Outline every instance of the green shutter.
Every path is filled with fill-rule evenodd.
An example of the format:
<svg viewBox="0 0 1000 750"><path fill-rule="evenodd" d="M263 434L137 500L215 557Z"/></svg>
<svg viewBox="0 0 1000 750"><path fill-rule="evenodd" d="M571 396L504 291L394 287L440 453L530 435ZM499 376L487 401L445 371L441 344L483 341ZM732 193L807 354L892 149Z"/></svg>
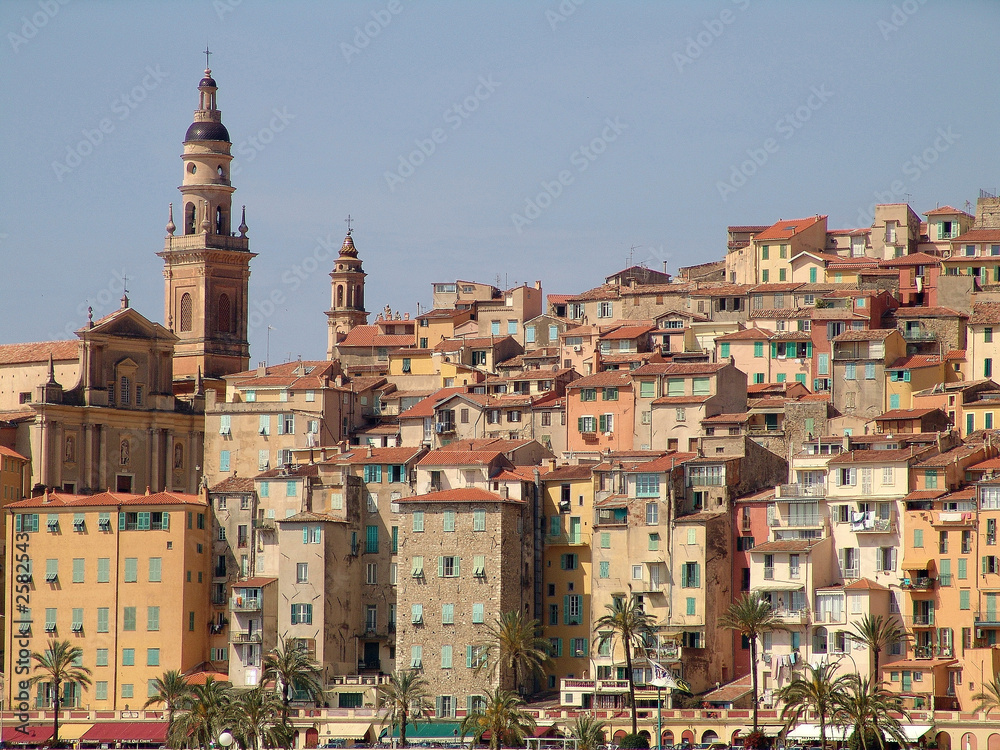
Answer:
<svg viewBox="0 0 1000 750"><path fill-rule="evenodd" d="M584 418L582 417L578 417L578 432L583 433L584 431Z"/></svg>
<svg viewBox="0 0 1000 750"><path fill-rule="evenodd" d="M469 669L473 667L473 645L467 645L466 650L466 665Z"/></svg>
<svg viewBox="0 0 1000 750"><path fill-rule="evenodd" d="M123 532L126 528L126 514L122 512L119 515L119 530Z"/></svg>
<svg viewBox="0 0 1000 750"><path fill-rule="evenodd" d="M570 625L570 616L569 595L564 595L564 601L563 605L564 611L564 625Z"/></svg>
<svg viewBox="0 0 1000 750"><path fill-rule="evenodd" d="M444 557L439 555L438 560L438 577L444 577Z"/></svg>
<svg viewBox="0 0 1000 750"><path fill-rule="evenodd" d="M777 346L778 346L776 342L771 342L771 356L772 358L776 358L778 356L777 351Z"/></svg>
<svg viewBox="0 0 1000 750"><path fill-rule="evenodd" d="M455 577L460 577L460 564L461 560L460 557L454 557L454 573Z"/></svg>
<svg viewBox="0 0 1000 750"><path fill-rule="evenodd" d="M813 355L813 344L809 341L806 346L806 356L810 359Z"/></svg>

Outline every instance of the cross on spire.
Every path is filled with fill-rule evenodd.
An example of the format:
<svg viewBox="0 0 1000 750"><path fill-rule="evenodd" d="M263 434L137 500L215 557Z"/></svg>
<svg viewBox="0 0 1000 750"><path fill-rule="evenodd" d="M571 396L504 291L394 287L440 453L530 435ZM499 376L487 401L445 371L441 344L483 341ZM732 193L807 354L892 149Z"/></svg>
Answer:
<svg viewBox="0 0 1000 750"><path fill-rule="evenodd" d="M352 218L349 214L345 221L347 223L348 229L348 235L350 235L352 230L351 226L352 222Z"/></svg>
<svg viewBox="0 0 1000 750"><path fill-rule="evenodd" d="M210 68L210 63L209 61L211 53L209 48L206 44L206 49L203 54L206 54L206 68Z"/></svg>

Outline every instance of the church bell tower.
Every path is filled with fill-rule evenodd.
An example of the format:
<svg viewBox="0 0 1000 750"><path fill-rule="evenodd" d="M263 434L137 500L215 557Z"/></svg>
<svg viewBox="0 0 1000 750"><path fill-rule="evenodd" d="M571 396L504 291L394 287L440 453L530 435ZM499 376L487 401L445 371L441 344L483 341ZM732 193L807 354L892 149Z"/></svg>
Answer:
<svg viewBox="0 0 1000 750"><path fill-rule="evenodd" d="M364 294L365 274L353 240L349 216L348 221L348 231L333 270L330 274L332 280L331 287L331 307L326 313L328 320L328 359L333 359L336 352L336 345L356 326L367 324L368 313L364 310Z"/></svg>
<svg viewBox="0 0 1000 750"><path fill-rule="evenodd" d="M225 375L249 368L248 307L249 264L255 254L250 252L244 208L239 225L234 232L232 197L235 190L231 183L232 143L217 106L217 84L207 67L199 84L199 105L184 138L182 157L183 173L177 225L171 203L163 252L157 253L164 260L165 296L165 319L167 326L180 339L175 346L173 365L176 392L185 392L184 382L194 385L200 373L208 381L219 381Z"/></svg>

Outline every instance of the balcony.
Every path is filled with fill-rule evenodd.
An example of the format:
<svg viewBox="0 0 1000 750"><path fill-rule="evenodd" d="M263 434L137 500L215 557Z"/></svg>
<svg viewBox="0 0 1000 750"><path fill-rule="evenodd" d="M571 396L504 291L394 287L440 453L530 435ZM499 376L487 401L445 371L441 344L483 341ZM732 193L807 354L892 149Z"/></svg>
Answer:
<svg viewBox="0 0 1000 750"><path fill-rule="evenodd" d="M557 546L572 546L585 544L582 534L562 533L557 534L549 534L545 536L545 540L546 544Z"/></svg>
<svg viewBox="0 0 1000 750"><path fill-rule="evenodd" d="M935 658L935 647L930 645L919 645L914 647L914 658L919 659L931 659Z"/></svg>
<svg viewBox="0 0 1000 750"><path fill-rule="evenodd" d="M936 580L929 577L919 577L917 578L903 578L900 585L902 589L913 591L930 591L936 586Z"/></svg>
<svg viewBox="0 0 1000 750"><path fill-rule="evenodd" d="M934 627L934 618L932 612L925 612L903 617L906 624L912 627Z"/></svg>
<svg viewBox="0 0 1000 750"><path fill-rule="evenodd" d="M875 519L872 521L867 521L862 525L858 524L856 529L854 524L852 524L852 530L856 533L895 533L896 529L896 523L891 519Z"/></svg>
<svg viewBox="0 0 1000 750"><path fill-rule="evenodd" d="M798 497L821 498L826 497L826 488L825 484L818 484L783 484L778 486L778 497L783 498Z"/></svg>
<svg viewBox="0 0 1000 750"><path fill-rule="evenodd" d="M980 627L995 628L1000 627L1000 613L993 610L987 610L983 611L976 611L975 624L977 628Z"/></svg>
<svg viewBox="0 0 1000 750"><path fill-rule="evenodd" d="M799 610L778 610L774 613L783 624L794 625L807 625L810 621L810 613L808 609L804 608Z"/></svg>
<svg viewBox="0 0 1000 750"><path fill-rule="evenodd" d="M779 527L784 528L802 528L821 527L825 525L823 517L818 514L805 514L790 518L786 518L772 517L768 519L768 525L773 528Z"/></svg>
<svg viewBox="0 0 1000 750"><path fill-rule="evenodd" d="M379 659L375 659L373 660L359 660L358 665L358 672L371 671L381 671L381 663Z"/></svg>
<svg viewBox="0 0 1000 750"><path fill-rule="evenodd" d="M658 661L680 661L682 653L682 647L676 643L665 643L658 646L647 647L646 652L649 658L652 658Z"/></svg>
<svg viewBox="0 0 1000 750"><path fill-rule="evenodd" d="M937 334L935 331L923 329L908 329L903 330L902 334L905 341L921 342L926 341L935 341L937 338Z"/></svg>
<svg viewBox="0 0 1000 750"><path fill-rule="evenodd" d="M253 522L253 528L259 530L276 531L275 519L255 519Z"/></svg>
<svg viewBox="0 0 1000 750"><path fill-rule="evenodd" d="M606 527L612 526L617 527L624 527L628 525L628 516L627 509L622 508L620 509L599 509L595 521L595 526Z"/></svg>
<svg viewBox="0 0 1000 750"><path fill-rule="evenodd" d="M230 631L230 643L239 644L262 643L262 636L260 632L236 632Z"/></svg>
<svg viewBox="0 0 1000 750"><path fill-rule="evenodd" d="M233 596L230 601L230 607L232 611L239 612L255 612L262 610L262 603L260 599L256 598L241 596Z"/></svg>

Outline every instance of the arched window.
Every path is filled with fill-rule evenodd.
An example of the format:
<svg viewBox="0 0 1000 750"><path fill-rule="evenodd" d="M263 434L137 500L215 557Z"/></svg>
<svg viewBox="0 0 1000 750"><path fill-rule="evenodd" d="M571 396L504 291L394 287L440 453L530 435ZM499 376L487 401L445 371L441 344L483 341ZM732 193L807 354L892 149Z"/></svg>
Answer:
<svg viewBox="0 0 1000 750"><path fill-rule="evenodd" d="M356 287L355 298L355 307L360 310L364 308L363 293L363 287L359 285Z"/></svg>
<svg viewBox="0 0 1000 750"><path fill-rule="evenodd" d="M218 305L218 331L224 333L229 333L233 331L232 320L232 315L230 297L224 293L220 295Z"/></svg>
<svg viewBox="0 0 1000 750"><path fill-rule="evenodd" d="M191 295L188 293L184 293L181 298L180 305L180 331L189 333L192 329L192 319L193 307Z"/></svg>
<svg viewBox="0 0 1000 750"><path fill-rule="evenodd" d="M225 213L221 207L217 207L216 212L216 225L215 234L226 234Z"/></svg>
<svg viewBox="0 0 1000 750"><path fill-rule="evenodd" d="M122 376L120 379L120 403L123 405L129 405L131 402L131 380L126 376Z"/></svg>
<svg viewBox="0 0 1000 750"><path fill-rule="evenodd" d="M185 210L184 233L186 235L194 234L195 232L196 209L194 203L186 203Z"/></svg>
<svg viewBox="0 0 1000 750"><path fill-rule="evenodd" d="M354 306L353 297L353 286L348 285L347 290L347 306L350 308Z"/></svg>
<svg viewBox="0 0 1000 750"><path fill-rule="evenodd" d="M823 654L827 653L828 643L828 633L826 627L817 627L814 632L814 638L813 651L818 654L822 653Z"/></svg>
<svg viewBox="0 0 1000 750"><path fill-rule="evenodd" d="M344 299L344 290L343 286L338 285L337 290L337 298L336 307L343 307Z"/></svg>

